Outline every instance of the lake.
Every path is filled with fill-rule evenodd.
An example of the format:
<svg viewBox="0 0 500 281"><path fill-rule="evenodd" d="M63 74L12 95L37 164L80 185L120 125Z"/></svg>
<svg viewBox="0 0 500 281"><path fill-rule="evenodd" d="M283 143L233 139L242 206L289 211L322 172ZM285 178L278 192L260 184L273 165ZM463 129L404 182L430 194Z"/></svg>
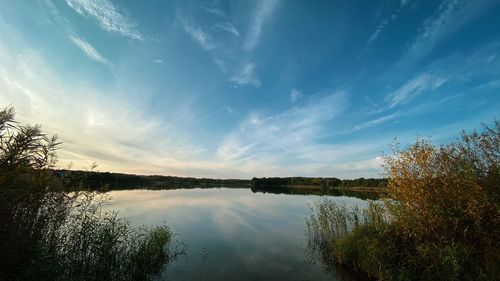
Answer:
<svg viewBox="0 0 500 281"><path fill-rule="evenodd" d="M111 196L110 207L119 212L120 216L129 218L134 226L158 224L167 224L176 235L175 239L186 243L186 254L177 256L176 260L170 263L160 279L177 280L342 280L354 280L344 273L328 272L319 264L312 263L307 253L307 240L305 224L306 216L311 213L309 205L321 200L321 196L313 195L295 195L252 192L249 188L196 188L192 189L158 190L125 190L108 192ZM350 206L365 206L367 201L353 197L339 196L327 196L332 199Z"/></svg>

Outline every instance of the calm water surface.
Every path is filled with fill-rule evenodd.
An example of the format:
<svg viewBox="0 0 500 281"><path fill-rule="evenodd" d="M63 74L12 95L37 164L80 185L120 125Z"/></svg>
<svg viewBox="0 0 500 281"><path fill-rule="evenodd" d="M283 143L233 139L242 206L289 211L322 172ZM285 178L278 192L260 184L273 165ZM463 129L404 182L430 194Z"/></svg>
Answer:
<svg viewBox="0 0 500 281"><path fill-rule="evenodd" d="M222 188L201 189L158 190L127 190L109 192L112 198L110 208L119 211L120 216L129 217L134 225L166 224L177 234L176 239L186 241L188 254L180 256L168 266L161 279L176 280L350 280L345 277L341 278L334 272L326 272L321 265L311 263L306 251L307 241L305 230L305 217L311 213L309 206L322 198L315 195L298 195L254 193L249 189ZM352 206L356 205L365 206L367 201L351 197L329 197Z"/></svg>

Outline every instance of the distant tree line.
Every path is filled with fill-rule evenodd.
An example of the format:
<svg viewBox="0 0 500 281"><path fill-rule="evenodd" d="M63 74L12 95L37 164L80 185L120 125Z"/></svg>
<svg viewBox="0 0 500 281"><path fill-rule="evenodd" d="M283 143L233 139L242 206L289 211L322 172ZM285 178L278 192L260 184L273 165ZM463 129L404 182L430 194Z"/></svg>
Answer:
<svg viewBox="0 0 500 281"><path fill-rule="evenodd" d="M269 178L263 177L265 178L253 178L250 183L252 188L255 188L267 186L306 186L327 188L330 187L369 187L382 188L387 185L387 179L383 178L369 178L347 179L342 180L334 177L329 178L313 177L273 177Z"/></svg>
<svg viewBox="0 0 500 281"><path fill-rule="evenodd" d="M258 189L264 187L275 187L279 186L308 188L315 189L323 189L332 187L337 188L363 187L378 188L382 188L386 186L387 180L383 178L369 178L347 179L342 180L334 177L328 178L314 177L287 177L253 178L252 180L199 178L155 175L141 175L118 173L91 171L60 169L62 170L53 170L54 174L65 182L67 186L71 187L78 186L93 190L110 189L116 190L121 189L141 188L156 189L195 188L228 186L235 187L250 187L254 189Z"/></svg>
<svg viewBox="0 0 500 281"><path fill-rule="evenodd" d="M68 186L81 186L88 189L100 189L104 188L113 189L147 188L154 189L185 188L224 186L248 186L249 180L197 178L154 175L140 175L117 173L90 171L74 170L54 170L54 172L59 178L64 179Z"/></svg>

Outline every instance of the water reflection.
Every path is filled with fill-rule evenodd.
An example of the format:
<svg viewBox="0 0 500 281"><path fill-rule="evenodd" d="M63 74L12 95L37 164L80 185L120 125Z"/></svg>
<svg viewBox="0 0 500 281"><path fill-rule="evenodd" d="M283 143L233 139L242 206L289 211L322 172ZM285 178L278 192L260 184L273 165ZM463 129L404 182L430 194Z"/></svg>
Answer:
<svg viewBox="0 0 500 281"><path fill-rule="evenodd" d="M249 189L233 189L225 188L197 189L157 190L137 190L111 191L112 200L110 207L120 212L122 216L129 217L134 225L167 223L187 244L187 255L179 258L168 266L162 277L171 280L326 280L332 280L332 275L319 266L309 263L306 252L307 240L304 229L305 216L311 212L308 206L320 198L314 195L296 196L268 193L254 193ZM350 206L367 204L363 199L342 196L333 198Z"/></svg>
<svg viewBox="0 0 500 281"><path fill-rule="evenodd" d="M251 189L254 193L258 192L263 193L284 194L293 195L307 195L330 196L339 196L354 197L366 200L373 200L380 199L382 194L376 189L371 190L369 189L363 191L359 191L346 189L333 188L325 189L319 189L315 187L307 188L298 188L283 186L266 186L264 187L252 187Z"/></svg>

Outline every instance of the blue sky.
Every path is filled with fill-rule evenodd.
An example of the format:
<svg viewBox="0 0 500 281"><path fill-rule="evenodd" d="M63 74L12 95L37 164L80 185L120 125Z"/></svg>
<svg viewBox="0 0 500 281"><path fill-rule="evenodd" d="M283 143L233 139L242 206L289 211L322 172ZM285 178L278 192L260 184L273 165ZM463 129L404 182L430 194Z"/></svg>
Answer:
<svg viewBox="0 0 500 281"><path fill-rule="evenodd" d="M403 145L414 141L417 136L431 137L434 143L445 143L456 139L462 129L479 128L482 122L491 122L500 116L500 1L489 0L467 1L452 0L436 1L286 1L282 0L244 1L194 1L27 0L0 2L0 106L14 105L21 122L41 123L47 133L57 133L63 144L59 153L59 166L64 167L71 161L78 170L96 161L101 171L205 177L248 178L255 176L335 176L343 178L380 176L383 154L396 137Z"/></svg>

